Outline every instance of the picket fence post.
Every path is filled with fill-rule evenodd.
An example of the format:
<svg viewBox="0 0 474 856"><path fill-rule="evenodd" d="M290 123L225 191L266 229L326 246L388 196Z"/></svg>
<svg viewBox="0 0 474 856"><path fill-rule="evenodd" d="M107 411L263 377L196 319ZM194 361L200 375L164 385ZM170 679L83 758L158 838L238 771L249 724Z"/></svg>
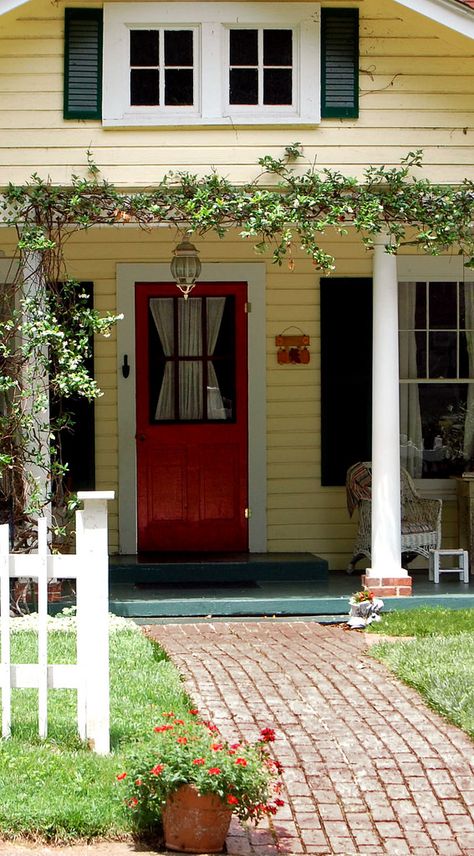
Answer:
<svg viewBox="0 0 474 856"><path fill-rule="evenodd" d="M77 689L77 714L79 734L97 754L107 754L110 750L108 578L107 502L115 497L112 491L100 492L78 492L78 498L84 502L84 510L76 512L76 555L50 555L48 551L47 532L47 519L38 519L38 552L34 554L9 554L9 525L0 525L0 633L1 649L0 680L2 711L2 739L11 736L11 689L17 687L34 687L38 689L38 710L39 734L43 739L47 734L48 689L65 687ZM48 579L76 579L77 611L77 664L48 664L47 602L48 598ZM31 664L11 664L10 630L12 621L19 620L10 617L10 578L36 578L38 593L38 662Z"/></svg>

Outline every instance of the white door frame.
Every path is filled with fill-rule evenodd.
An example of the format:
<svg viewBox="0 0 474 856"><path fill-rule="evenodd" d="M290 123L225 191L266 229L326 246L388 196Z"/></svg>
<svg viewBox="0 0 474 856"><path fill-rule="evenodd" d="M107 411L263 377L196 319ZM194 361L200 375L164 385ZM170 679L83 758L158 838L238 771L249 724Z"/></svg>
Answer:
<svg viewBox="0 0 474 856"><path fill-rule="evenodd" d="M266 456L265 311L265 263L203 263L200 279L204 282L235 282L246 281L248 285L248 298L251 308L248 318L248 437L249 444L248 470L249 507L251 511L249 522L249 552L265 552L267 540L266 507ZM117 309L125 317L117 324L117 360L119 459L119 552L124 555L137 554L137 482L136 449L135 320L135 282L172 282L168 263L118 263L117 268ZM125 353L128 357L130 372L128 378L123 377L122 366Z"/></svg>

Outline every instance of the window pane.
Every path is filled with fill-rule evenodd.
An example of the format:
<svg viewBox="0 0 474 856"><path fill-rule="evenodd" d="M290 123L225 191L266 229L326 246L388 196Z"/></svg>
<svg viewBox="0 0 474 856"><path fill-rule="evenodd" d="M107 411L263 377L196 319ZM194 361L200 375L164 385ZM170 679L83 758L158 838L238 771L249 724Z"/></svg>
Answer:
<svg viewBox="0 0 474 856"><path fill-rule="evenodd" d="M159 105L159 71L156 69L131 69L131 105Z"/></svg>
<svg viewBox="0 0 474 856"><path fill-rule="evenodd" d="M130 66L157 66L159 63L159 32L156 30L130 30Z"/></svg>
<svg viewBox="0 0 474 856"><path fill-rule="evenodd" d="M263 61L265 66L292 66L292 30L264 30L263 39L264 50L263 51Z"/></svg>
<svg viewBox="0 0 474 856"><path fill-rule="evenodd" d="M264 104L285 105L292 105L292 69L264 69Z"/></svg>
<svg viewBox="0 0 474 856"><path fill-rule="evenodd" d="M455 378L457 375L457 334L454 332L429 332L429 378Z"/></svg>
<svg viewBox="0 0 474 856"><path fill-rule="evenodd" d="M231 69L230 74L230 81L229 104L258 104L258 69Z"/></svg>
<svg viewBox="0 0 474 856"><path fill-rule="evenodd" d="M422 332L406 331L402 331L399 335L399 369L400 377L413 379L426 377L426 333Z"/></svg>
<svg viewBox="0 0 474 856"><path fill-rule="evenodd" d="M419 394L423 440L423 476L429 478L440 478L462 472L474 453L473 445L472 418L467 420L468 406L468 389L470 400L473 396L473 386L466 384L420 384ZM472 401L469 407L472 411Z"/></svg>
<svg viewBox="0 0 474 856"><path fill-rule="evenodd" d="M474 283L464 283L460 285L460 325L461 329L474 329Z"/></svg>
<svg viewBox="0 0 474 856"><path fill-rule="evenodd" d="M418 282L416 285L416 304L414 325L416 329L427 329L427 284L424 282Z"/></svg>
<svg viewBox="0 0 474 856"><path fill-rule="evenodd" d="M429 325L431 329L456 329L457 325L457 283L451 282L445 283L429 283Z"/></svg>
<svg viewBox="0 0 474 856"><path fill-rule="evenodd" d="M180 31L165 31L164 36L165 62L165 66L193 66L193 31L182 30Z"/></svg>
<svg viewBox="0 0 474 856"><path fill-rule="evenodd" d="M193 105L193 69L167 69L165 72L165 104L169 106L189 106Z"/></svg>
<svg viewBox="0 0 474 856"><path fill-rule="evenodd" d="M229 31L230 45L230 66L235 66L258 65L258 31L249 29L239 30L233 29Z"/></svg>

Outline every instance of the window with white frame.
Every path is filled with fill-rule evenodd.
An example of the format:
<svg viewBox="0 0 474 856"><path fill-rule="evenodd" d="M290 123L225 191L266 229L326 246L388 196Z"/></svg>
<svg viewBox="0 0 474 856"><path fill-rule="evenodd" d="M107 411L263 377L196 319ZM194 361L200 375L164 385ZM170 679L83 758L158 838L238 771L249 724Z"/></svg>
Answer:
<svg viewBox="0 0 474 856"><path fill-rule="evenodd" d="M112 3L104 5L104 30L103 123L107 126L139 126L173 124L231 124L239 121L246 124L313 123L320 119L319 75L319 5L312 3L149 3Z"/></svg>
<svg viewBox="0 0 474 856"><path fill-rule="evenodd" d="M437 281L423 280L399 283L400 373L400 396L401 462L415 478L444 478L461 473L474 464L474 283L461 281Z"/></svg>

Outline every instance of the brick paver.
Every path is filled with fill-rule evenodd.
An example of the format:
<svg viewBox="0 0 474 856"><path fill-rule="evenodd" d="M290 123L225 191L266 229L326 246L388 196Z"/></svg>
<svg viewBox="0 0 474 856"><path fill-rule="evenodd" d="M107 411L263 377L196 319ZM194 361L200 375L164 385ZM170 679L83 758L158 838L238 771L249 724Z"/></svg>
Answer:
<svg viewBox="0 0 474 856"><path fill-rule="evenodd" d="M245 831L233 819L227 845L228 853L237 856L281 856L285 854L346 854L439 856L474 856L474 768L473 745L469 738L426 707L415 691L402 685L381 664L367 658L364 635L310 622L267 622L208 623L154 626L147 631L166 648L186 680L187 688L203 714L217 724L224 735L255 739L263 726L275 727L279 738L274 746L276 756L283 763L287 805L275 818Z"/></svg>

